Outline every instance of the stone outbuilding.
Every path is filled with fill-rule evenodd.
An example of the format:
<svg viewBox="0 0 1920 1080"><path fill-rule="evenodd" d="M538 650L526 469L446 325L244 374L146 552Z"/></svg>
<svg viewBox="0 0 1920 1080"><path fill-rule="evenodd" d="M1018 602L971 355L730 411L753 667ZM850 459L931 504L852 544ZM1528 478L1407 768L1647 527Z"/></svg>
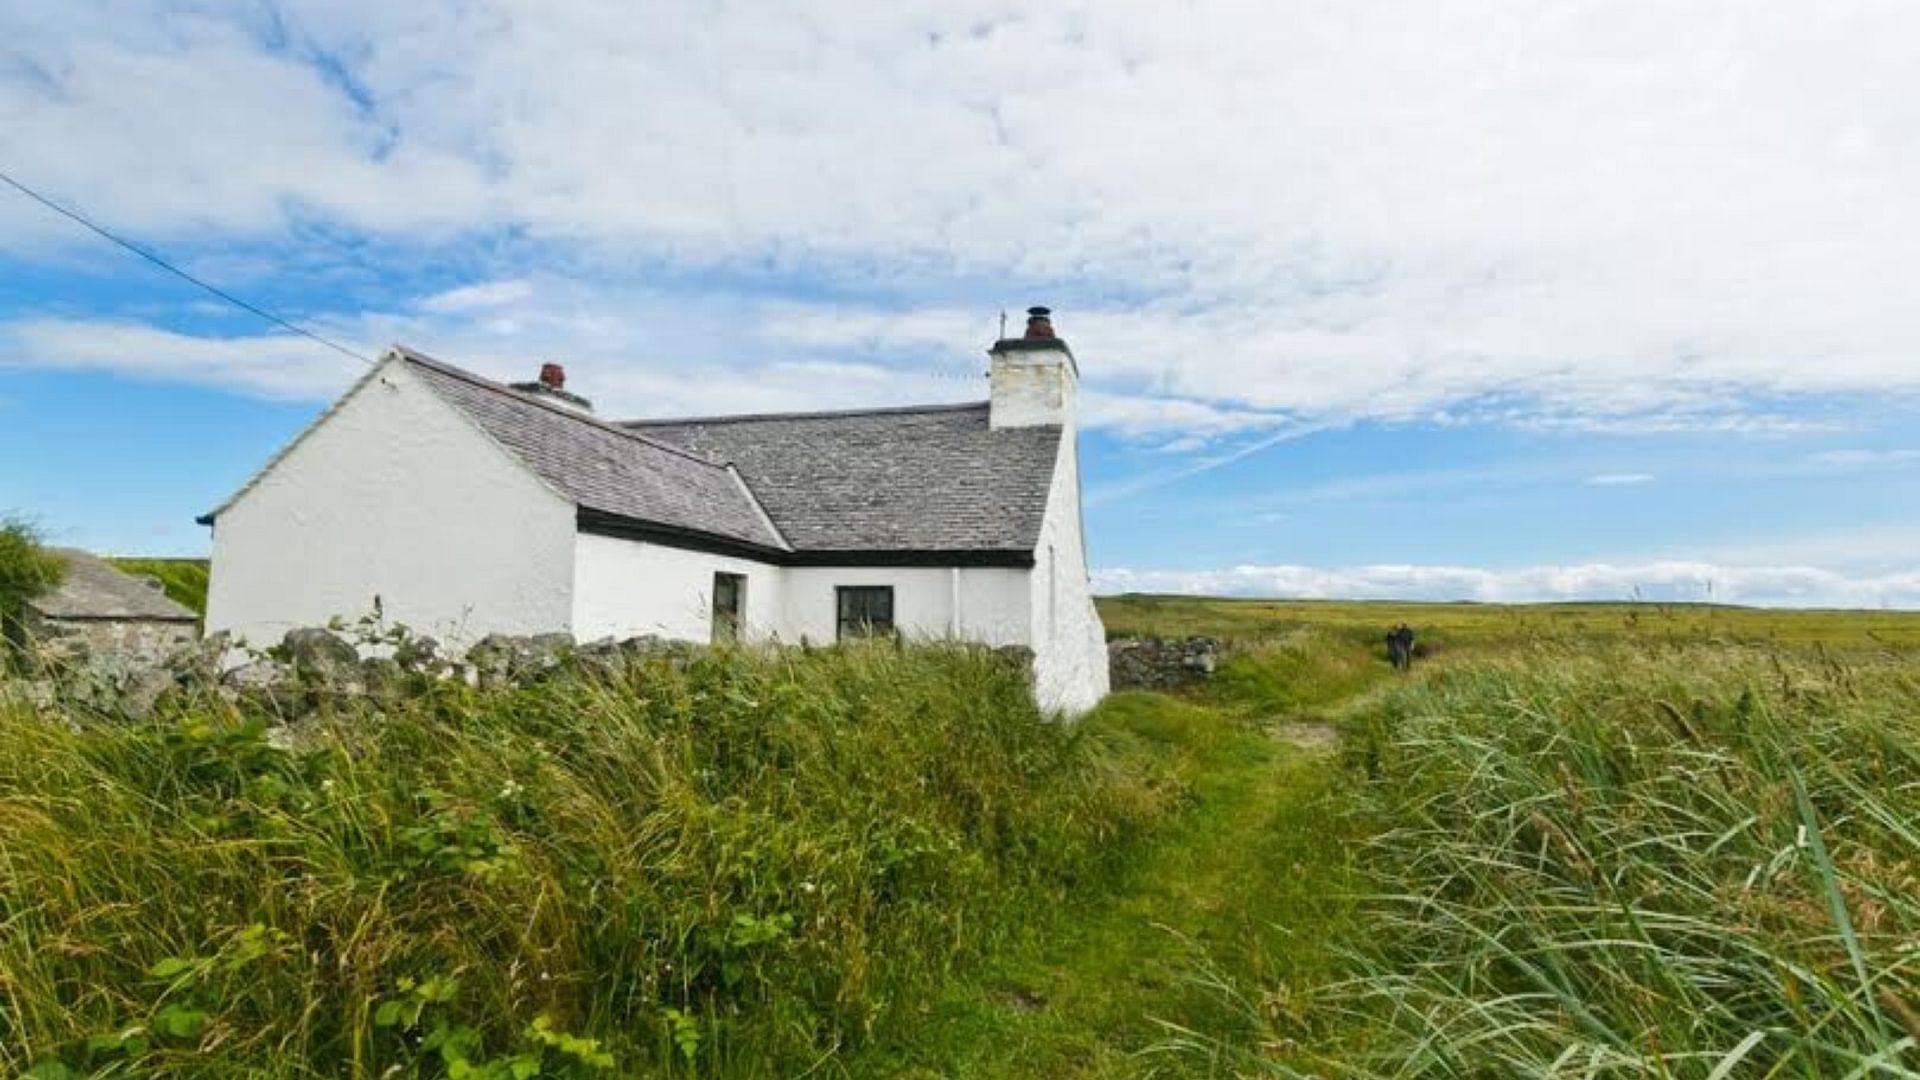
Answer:
<svg viewBox="0 0 1920 1080"><path fill-rule="evenodd" d="M30 640L56 658L74 659L111 653L131 662L157 664L197 641L199 634L197 614L166 596L158 579L124 573L95 555L74 549L54 549L66 565L61 584L27 603L22 624Z"/></svg>

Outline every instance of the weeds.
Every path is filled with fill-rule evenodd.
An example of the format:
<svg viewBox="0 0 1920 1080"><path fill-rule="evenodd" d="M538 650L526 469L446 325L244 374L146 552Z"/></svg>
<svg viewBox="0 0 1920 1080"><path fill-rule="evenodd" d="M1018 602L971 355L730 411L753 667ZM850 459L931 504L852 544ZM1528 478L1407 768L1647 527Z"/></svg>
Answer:
<svg viewBox="0 0 1920 1080"><path fill-rule="evenodd" d="M1095 756L1099 735L1057 724L1034 711L1021 673L982 650L858 647L801 654L726 653L605 673L563 673L539 686L489 693L445 683L391 706L333 713L289 733L212 699L138 726L83 726L23 708L0 709L0 1075L475 1077L792 1074L872 1037L994 946L1022 908L1054 904L1070 883L1102 874L1115 847L1167 810L1165 770L1149 757Z"/></svg>
<svg viewBox="0 0 1920 1080"><path fill-rule="evenodd" d="M1248 1067L1287 1077L1313 1069L1367 1077L1914 1076L1920 1069L1912 1021L1920 991L1920 682L1906 664L1699 644L1686 649L1545 647L1461 665L1396 691L1349 727L1349 760L1373 779L1347 815L1367 823L1365 937L1347 943L1348 972L1325 989L1325 1007L1349 1017L1343 1036L1298 1048L1289 1024L1269 1024L1265 1040L1288 1051L1248 1055Z"/></svg>

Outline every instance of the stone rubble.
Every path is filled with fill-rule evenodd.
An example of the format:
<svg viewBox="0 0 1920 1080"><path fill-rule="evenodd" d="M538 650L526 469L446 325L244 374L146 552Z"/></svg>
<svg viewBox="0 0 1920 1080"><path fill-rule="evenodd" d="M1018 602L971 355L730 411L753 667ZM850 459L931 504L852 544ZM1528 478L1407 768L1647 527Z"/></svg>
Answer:
<svg viewBox="0 0 1920 1080"><path fill-rule="evenodd" d="M1220 645L1215 638L1196 636L1187 638L1136 637L1115 640L1108 643L1111 685L1114 690L1129 689L1161 690L1191 685L1214 676L1219 663Z"/></svg>

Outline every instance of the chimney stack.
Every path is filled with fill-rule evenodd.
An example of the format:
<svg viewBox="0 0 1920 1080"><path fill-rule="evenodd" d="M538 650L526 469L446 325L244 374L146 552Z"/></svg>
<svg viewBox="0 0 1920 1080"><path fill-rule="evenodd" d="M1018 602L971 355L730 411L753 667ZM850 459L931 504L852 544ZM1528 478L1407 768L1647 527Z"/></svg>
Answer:
<svg viewBox="0 0 1920 1080"><path fill-rule="evenodd" d="M566 376L564 367L556 362L545 362L540 366L537 379L529 382L518 382L509 384L512 389L532 398L574 411L589 414L593 412L591 403L588 399L565 389Z"/></svg>
<svg viewBox="0 0 1920 1080"><path fill-rule="evenodd" d="M1078 376L1076 362L1065 341L1056 336L1048 306L1030 307L1023 337L1001 339L990 349L990 427L995 429L1046 426L1073 428Z"/></svg>

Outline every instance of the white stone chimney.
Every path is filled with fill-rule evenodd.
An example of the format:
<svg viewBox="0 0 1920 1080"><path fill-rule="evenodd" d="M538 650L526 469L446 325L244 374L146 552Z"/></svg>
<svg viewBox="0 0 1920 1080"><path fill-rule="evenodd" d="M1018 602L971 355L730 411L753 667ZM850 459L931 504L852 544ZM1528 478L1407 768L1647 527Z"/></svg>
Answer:
<svg viewBox="0 0 1920 1080"><path fill-rule="evenodd" d="M990 351L990 427L995 429L1045 426L1074 427L1078 376L1075 360L1065 341L1055 336L1048 307L1030 307L1024 336L999 340Z"/></svg>

